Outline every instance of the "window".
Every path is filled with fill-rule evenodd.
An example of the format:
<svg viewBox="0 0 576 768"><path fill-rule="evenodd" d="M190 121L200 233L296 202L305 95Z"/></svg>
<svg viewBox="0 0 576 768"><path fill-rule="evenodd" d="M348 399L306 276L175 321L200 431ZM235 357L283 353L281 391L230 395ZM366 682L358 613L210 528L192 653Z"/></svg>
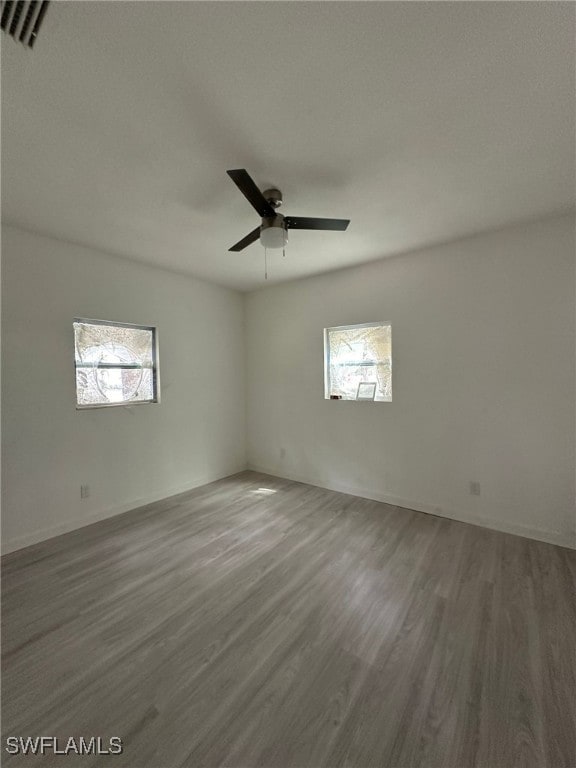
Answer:
<svg viewBox="0 0 576 768"><path fill-rule="evenodd" d="M75 319L74 323L77 408L85 408L140 403L158 402L157 391L157 365L156 328L94 320Z"/></svg>
<svg viewBox="0 0 576 768"><path fill-rule="evenodd" d="M391 325L379 323L369 323L360 325L344 326L325 329L325 399L392 401Z"/></svg>

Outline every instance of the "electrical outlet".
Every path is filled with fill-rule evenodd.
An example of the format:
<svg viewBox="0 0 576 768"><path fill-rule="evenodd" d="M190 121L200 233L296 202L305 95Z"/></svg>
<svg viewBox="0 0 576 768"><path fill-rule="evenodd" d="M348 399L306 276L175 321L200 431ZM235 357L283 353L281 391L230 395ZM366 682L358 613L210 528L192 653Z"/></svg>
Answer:
<svg viewBox="0 0 576 768"><path fill-rule="evenodd" d="M285 458L286 454L286 450L283 446L280 450L280 459L282 460Z"/></svg>
<svg viewBox="0 0 576 768"><path fill-rule="evenodd" d="M481 484L477 481L470 481L469 484L469 491L471 495L474 495L479 496L481 492L480 485Z"/></svg>
<svg viewBox="0 0 576 768"><path fill-rule="evenodd" d="M90 489L89 485L85 484L84 484L80 486L80 497L83 499L88 498L90 495Z"/></svg>

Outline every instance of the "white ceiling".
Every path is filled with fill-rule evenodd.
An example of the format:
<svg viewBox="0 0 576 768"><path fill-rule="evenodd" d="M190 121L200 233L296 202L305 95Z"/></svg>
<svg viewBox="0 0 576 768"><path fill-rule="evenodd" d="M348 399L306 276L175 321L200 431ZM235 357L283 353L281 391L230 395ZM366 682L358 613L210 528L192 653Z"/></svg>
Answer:
<svg viewBox="0 0 576 768"><path fill-rule="evenodd" d="M2 35L2 112L3 218L12 224L246 290L263 284L263 249L258 242L239 254L226 249L259 224L259 219L224 171L245 166L260 186L278 185L284 193L284 214L351 218L347 233L292 231L285 259L271 251L269 283L343 267L570 208L574 204L575 148L574 24L576 7L573 3L295 2L52 2L35 48L31 51Z"/></svg>

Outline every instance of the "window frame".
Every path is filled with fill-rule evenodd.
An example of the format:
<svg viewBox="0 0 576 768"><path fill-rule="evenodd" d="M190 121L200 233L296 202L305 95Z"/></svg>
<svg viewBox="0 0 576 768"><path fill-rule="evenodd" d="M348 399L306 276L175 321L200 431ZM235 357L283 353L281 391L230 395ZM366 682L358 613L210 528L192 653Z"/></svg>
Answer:
<svg viewBox="0 0 576 768"><path fill-rule="evenodd" d="M80 411L121 407L130 407L138 405L151 405L160 403L160 381L158 345L158 327L151 325L121 322L74 316L73 321L73 326L72 330L74 343L74 382L76 405L76 410ZM130 400L118 402L86 404L78 404L77 375L78 365L76 359L76 341L74 333L74 323L84 323L94 325L128 328L152 332L152 371L153 399L147 400ZM119 368L132 369L141 367L128 364L119 364L117 365L104 365L103 368Z"/></svg>
<svg viewBox="0 0 576 768"><path fill-rule="evenodd" d="M391 322L381 321L371 322L328 327L324 328L324 399L335 402L357 402L391 403L393 399L387 400L347 398L332 398L330 392L330 387L331 383L330 376L330 350L329 335L331 331L341 331L365 328L369 328L387 326L390 328L390 343L392 343L392 326ZM390 354L390 371L392 376L392 354Z"/></svg>

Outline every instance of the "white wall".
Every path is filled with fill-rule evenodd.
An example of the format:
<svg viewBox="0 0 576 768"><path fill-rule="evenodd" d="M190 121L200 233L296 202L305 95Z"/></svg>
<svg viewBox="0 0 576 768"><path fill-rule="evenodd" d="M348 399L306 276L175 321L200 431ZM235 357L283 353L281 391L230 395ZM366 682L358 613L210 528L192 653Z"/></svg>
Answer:
<svg viewBox="0 0 576 768"><path fill-rule="evenodd" d="M575 546L575 339L574 218L566 216L480 236L363 266L254 292L247 297L248 425L248 461L253 468L327 487L567 545ZM393 403L362 403L323 400L323 327L385 320L393 325ZM469 495L469 480L481 483L481 496Z"/></svg>
<svg viewBox="0 0 576 768"><path fill-rule="evenodd" d="M575 472L575 319L574 220L560 217L330 274L260 290L246 297L247 328L244 335L243 297L233 291L8 227L3 228L3 346L2 350L3 550L8 551L245 468L245 404L248 417L248 459L251 466L275 474L576 547ZM158 325L163 402L159 405L84 411L75 410L72 317L81 316ZM323 327L372 321L390 321L393 329L393 403L360 403L323 400ZM468 494L469 480L481 482L481 497ZM80 500L80 484L90 484L91 498ZM249 373L245 392L243 363L245 343Z"/></svg>
<svg viewBox="0 0 576 768"><path fill-rule="evenodd" d="M245 469L245 419L243 298L239 293L181 276L101 254L92 250L5 227L2 233L3 323L2 376L3 478L3 550L8 551L136 506ZM72 320L76 316L155 325L159 328L161 404L82 411L76 411ZM80 484L90 484L91 498L80 500Z"/></svg>

